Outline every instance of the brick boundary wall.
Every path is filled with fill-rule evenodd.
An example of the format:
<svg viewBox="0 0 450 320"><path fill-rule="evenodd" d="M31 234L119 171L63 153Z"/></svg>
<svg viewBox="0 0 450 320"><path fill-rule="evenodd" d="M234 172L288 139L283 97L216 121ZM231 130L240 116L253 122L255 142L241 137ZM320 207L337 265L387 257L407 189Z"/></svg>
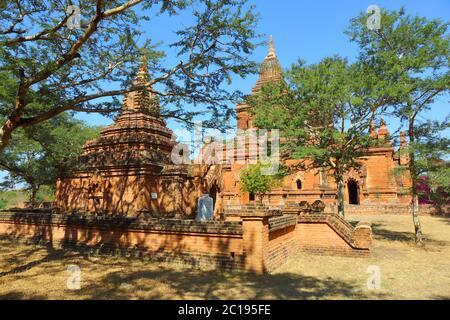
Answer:
<svg viewBox="0 0 450 320"><path fill-rule="evenodd" d="M298 250L328 255L361 256L369 256L372 242L372 234L370 224L359 222L355 228L337 214L300 214L298 218L299 223L297 228L298 238Z"/></svg>
<svg viewBox="0 0 450 320"><path fill-rule="evenodd" d="M345 210L346 214L371 215L387 214L400 215L408 215L412 214L412 208L410 205L400 204L371 204L349 205L345 205ZM450 206L443 207L439 209L432 205L424 204L419 206L419 214L424 215L433 215L450 216ZM337 213L337 206L334 204L328 204L326 211L331 212Z"/></svg>
<svg viewBox="0 0 450 320"><path fill-rule="evenodd" d="M248 271L260 274L272 271L284 264L294 254L300 250L323 254L354 255L352 256L366 255L370 252L371 240L371 226L361 224L354 228L344 220L335 214L313 213L304 214L291 209L285 212L268 208L248 206L239 211L239 221L204 221L172 219L133 218L118 216L71 214L56 214L41 210L29 212L21 210L0 212L0 236L27 239L32 242L51 245L58 248L67 248L85 253L138 258L148 261L180 262L196 267L212 267L220 269L235 269Z"/></svg>
<svg viewBox="0 0 450 320"><path fill-rule="evenodd" d="M32 242L51 245L58 248L68 248L86 253L114 255L129 257L136 257L151 261L168 262L179 262L198 267L213 267L221 269L245 269L245 256L242 245L242 224L238 222L225 222L221 221L201 222L192 220L160 219L145 219L107 216L81 215L63 215L47 213L0 212L0 234L15 238L27 238Z"/></svg>

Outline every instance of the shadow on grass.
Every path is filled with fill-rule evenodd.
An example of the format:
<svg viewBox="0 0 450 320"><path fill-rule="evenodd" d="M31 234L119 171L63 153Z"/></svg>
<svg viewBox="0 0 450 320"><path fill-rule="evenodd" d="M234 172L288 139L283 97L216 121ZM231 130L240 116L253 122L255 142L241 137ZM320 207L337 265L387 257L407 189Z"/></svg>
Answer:
<svg viewBox="0 0 450 320"><path fill-rule="evenodd" d="M47 297L40 295L34 294L36 295L30 295L29 293L25 293L16 291L12 291L5 294L0 294L0 300L31 300L29 299L36 300L45 300Z"/></svg>
<svg viewBox="0 0 450 320"><path fill-rule="evenodd" d="M378 223L372 223L372 231L375 239L380 240L397 241L412 245L415 245L415 236L413 232L406 232L394 231L383 228L387 225ZM425 246L422 248L427 249L433 248L436 249L449 245L449 241L437 240L430 238L427 234L423 234L424 242Z"/></svg>
<svg viewBox="0 0 450 320"><path fill-rule="evenodd" d="M372 223L371 228L372 226L372 231L375 238L375 239L379 239L391 241L410 242L414 243L414 234L411 232L404 232L394 231L383 228L386 225L377 223Z"/></svg>
<svg viewBox="0 0 450 320"><path fill-rule="evenodd" d="M441 216L437 217L435 216L438 220L450 225L450 216L445 216L447 217Z"/></svg>
<svg viewBox="0 0 450 320"><path fill-rule="evenodd" d="M21 273L29 270L37 266L48 262L61 260L64 258L68 258L80 256L80 254L76 253L72 253L70 256L66 255L67 250L55 250L47 247L47 255L41 258L18 266L8 271L0 272L0 278L8 275ZM38 249L30 249L31 253L23 254L28 257Z"/></svg>
<svg viewBox="0 0 450 320"><path fill-rule="evenodd" d="M332 298L367 299L367 296L360 292L360 288L348 283L331 279L322 279L290 273L257 275L240 272L203 271L191 270L178 271L168 268L162 268L157 270L132 272L133 273L119 272L110 273L98 282L103 285L95 284L82 289L82 294L89 299L130 299L134 298L147 299L181 299L185 298L204 299L285 299L289 300L304 299L328 299ZM162 289L155 287L154 280L165 285ZM129 288L124 288L125 283Z"/></svg>

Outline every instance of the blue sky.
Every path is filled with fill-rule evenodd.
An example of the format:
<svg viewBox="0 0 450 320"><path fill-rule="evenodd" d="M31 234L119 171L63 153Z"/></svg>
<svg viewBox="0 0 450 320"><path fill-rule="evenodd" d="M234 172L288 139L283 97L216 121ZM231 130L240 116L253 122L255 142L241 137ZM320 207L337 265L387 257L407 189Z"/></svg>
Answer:
<svg viewBox="0 0 450 320"><path fill-rule="evenodd" d="M261 19L257 29L258 33L266 35L267 40L271 33L274 38L275 46L280 62L284 68L288 68L300 58L310 63L318 62L325 57L337 54L353 59L356 55L356 46L350 42L343 32L349 25L349 20L373 4L390 9L398 9L403 5L408 13L431 18L440 18L445 21L450 21L450 0L411 0L407 1L389 0L384 1L378 0L356 0L334 1L318 0L314 1L298 0L281 0L277 1L253 0L252 3L256 5L256 10L260 13ZM175 40L174 32L184 26L191 23L190 16L184 15L173 17L158 17L142 26L147 35L155 42L162 42L161 48L166 50L168 44ZM439 99L426 114L423 114L424 118L435 119L443 118L449 111L449 96ZM233 81L232 88L238 88L245 93L249 93L257 78L257 74L243 79L236 77ZM99 115L89 114L81 114L79 117L91 124L104 125L111 123L111 119ZM259 47L252 56L255 61L262 61L267 52L267 47ZM173 53L169 50L167 60L168 66L176 63ZM394 121L388 121L392 131L397 128L398 123ZM170 120L168 124L173 130L179 126Z"/></svg>

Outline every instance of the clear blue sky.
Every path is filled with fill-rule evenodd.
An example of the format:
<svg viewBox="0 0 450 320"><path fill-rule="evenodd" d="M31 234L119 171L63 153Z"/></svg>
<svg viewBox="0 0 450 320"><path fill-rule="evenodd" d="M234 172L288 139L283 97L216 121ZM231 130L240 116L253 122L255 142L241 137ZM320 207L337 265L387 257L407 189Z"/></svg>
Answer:
<svg viewBox="0 0 450 320"><path fill-rule="evenodd" d="M347 27L350 19L362 11L366 11L367 7L373 4L390 9L397 9L404 5L408 13L433 18L440 18L445 21L450 21L450 0L383 0L347 0L343 1L319 0L312 1L302 0L282 0L276 1L252 0L261 16L261 20L258 27L258 33L268 35L273 34L275 46L280 62L284 68L288 68L300 58L312 63L317 62L327 56L337 54L353 59L356 55L356 46L350 43L347 37L343 32ZM156 42L162 41L162 49L167 49L167 45L175 40L174 32L183 26L191 23L190 17L186 15L171 17L159 17L143 25L146 35ZM433 106L430 112L424 114L424 118L440 119L450 112L448 96L439 99ZM232 85L233 88L238 88L245 93L249 93L258 76L254 75L245 79L235 78ZM89 123L102 125L109 124L111 120L102 116L90 114L79 116ZM267 51L267 47L260 47L255 52L253 57L254 61L262 61ZM173 65L176 61L170 51L167 59L168 65ZM179 126L169 120L169 126L173 129ZM396 129L398 123L390 123L391 129Z"/></svg>

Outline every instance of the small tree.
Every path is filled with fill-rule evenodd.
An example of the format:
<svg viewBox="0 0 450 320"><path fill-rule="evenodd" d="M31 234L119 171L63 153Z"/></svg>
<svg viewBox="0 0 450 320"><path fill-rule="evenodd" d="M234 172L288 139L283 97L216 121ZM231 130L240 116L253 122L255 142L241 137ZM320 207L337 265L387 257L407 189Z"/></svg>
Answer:
<svg viewBox="0 0 450 320"><path fill-rule="evenodd" d="M442 122L436 121L426 121L417 125L415 130L416 136L415 143L407 146L413 150L416 162L415 167L416 173L419 178L416 184L416 189L419 196L427 196L436 206L448 205L450 200L448 196L450 192L450 163L445 160L450 154L450 139L443 136L444 130L449 128L450 124L450 118ZM420 184L426 184L428 188L425 195L423 194L425 190L420 189ZM412 151L408 150L409 154Z"/></svg>
<svg viewBox="0 0 450 320"><path fill-rule="evenodd" d="M263 197L272 190L273 187L277 186L280 181L286 174L282 167L276 174L272 175L263 175L262 169L269 167L271 165L263 164L259 162L255 164L249 164L244 167L240 172L240 180L243 191L248 193L253 194L258 197L260 203L262 201Z"/></svg>

